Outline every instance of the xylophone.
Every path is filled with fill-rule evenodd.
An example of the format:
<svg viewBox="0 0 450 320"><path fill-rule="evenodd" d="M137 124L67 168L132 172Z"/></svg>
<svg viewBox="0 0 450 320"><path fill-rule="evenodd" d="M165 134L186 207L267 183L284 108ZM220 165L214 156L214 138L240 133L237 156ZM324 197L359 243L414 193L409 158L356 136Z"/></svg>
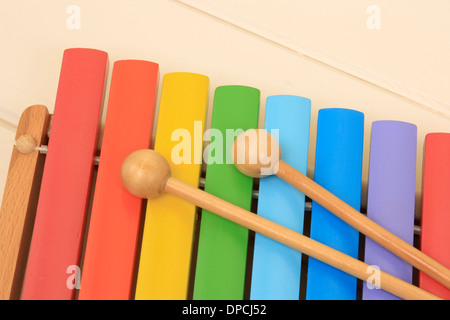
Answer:
<svg viewBox="0 0 450 320"><path fill-rule="evenodd" d="M215 87L210 128L204 128L208 109L209 79L204 75L180 72L164 74L158 107L159 65L141 60L117 60L113 66L103 136L99 142L100 125L108 66L108 53L93 49L75 48L64 51L53 116L44 105L31 106L24 111L18 125L0 216L0 299L326 299L397 299L385 280L385 273L403 288L404 298L427 298L429 294L450 300L450 290L443 277L439 282L432 278L435 271L447 274L450 264L450 161L450 133L429 133L424 143L424 158L420 242L414 242L414 227L417 133L416 125L398 121L377 121L372 124L366 213L361 214L361 186L364 115L355 109L319 109L317 129L310 126L311 100L291 95L271 96L266 100L264 125L259 124L260 91L247 86L231 85ZM272 133L281 147L282 161L292 169L285 180L277 174L258 179L242 173L231 152L239 134L259 126ZM350 219L365 219L401 238L407 249L415 244L422 257L414 261L415 253L401 258L395 253L397 241L385 240L387 248L336 215L325 203L334 196L342 200ZM317 130L314 181L329 193L322 199L316 198L310 190L299 191L289 180L299 172L306 176L310 130ZM153 146L159 157L168 163L149 173L143 159L125 165L135 151ZM178 196L191 190L215 196L219 201L190 202ZM349 260L365 268L363 282L346 269ZM265 231L252 227L254 217L271 221ZM218 215L216 211L227 211L230 206L238 208L237 219ZM335 266L321 258L330 252L336 252ZM128 184L129 179L146 181L145 193L134 183ZM283 243L288 234L297 239L298 246ZM421 271L413 278L413 261ZM280 230L278 240L272 240L273 230ZM167 191L158 197L142 200L150 194L158 194ZM313 249L308 249L309 241L314 241Z"/></svg>

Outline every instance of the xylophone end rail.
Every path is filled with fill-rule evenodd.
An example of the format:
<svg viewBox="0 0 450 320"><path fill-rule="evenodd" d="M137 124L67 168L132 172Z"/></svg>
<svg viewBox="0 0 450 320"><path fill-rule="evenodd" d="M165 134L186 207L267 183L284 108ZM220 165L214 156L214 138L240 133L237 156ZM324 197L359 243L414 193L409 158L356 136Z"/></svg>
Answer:
<svg viewBox="0 0 450 320"><path fill-rule="evenodd" d="M27 108L22 114L17 127L15 145L12 151L10 164L0 211L0 300L16 300L20 298L34 222L35 213L44 163L44 157L35 147L46 143L48 126L50 117L47 107L42 105L34 105Z"/></svg>

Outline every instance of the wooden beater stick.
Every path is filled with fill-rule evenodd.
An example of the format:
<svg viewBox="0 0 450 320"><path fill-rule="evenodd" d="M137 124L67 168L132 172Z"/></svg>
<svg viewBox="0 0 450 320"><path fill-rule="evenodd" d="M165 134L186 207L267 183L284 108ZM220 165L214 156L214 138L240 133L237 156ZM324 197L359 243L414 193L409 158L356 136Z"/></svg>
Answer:
<svg viewBox="0 0 450 320"><path fill-rule="evenodd" d="M264 130L248 130L237 137L233 145L232 156L238 170L247 175L260 178L274 174L287 182L347 223L359 231L398 256L402 259L431 277L448 288L450 288L450 270L425 254L371 220L300 172L281 160L281 152L279 144L274 137Z"/></svg>
<svg viewBox="0 0 450 320"><path fill-rule="evenodd" d="M163 156L152 150L139 150L129 155L125 160L122 166L121 174L124 185L133 195L143 198L154 198L165 192L175 195L198 206L245 227L280 242L363 280L368 281L373 274L372 269L369 265L293 231L223 200L171 177L171 172L169 164ZM379 276L379 283L381 288L404 299L439 299L439 298L415 286L384 272L380 271Z"/></svg>

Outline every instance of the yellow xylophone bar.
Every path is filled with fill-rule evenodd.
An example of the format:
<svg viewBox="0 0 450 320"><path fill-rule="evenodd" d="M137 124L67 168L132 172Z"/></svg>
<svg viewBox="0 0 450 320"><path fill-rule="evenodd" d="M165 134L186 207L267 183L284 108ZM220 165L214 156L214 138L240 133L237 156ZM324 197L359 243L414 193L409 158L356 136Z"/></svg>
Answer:
<svg viewBox="0 0 450 320"><path fill-rule="evenodd" d="M196 213L196 206L171 195L167 194L162 197L148 201L141 247L141 251L135 297L137 299L187 299L189 274ZM202 139L206 114L209 80L206 76L190 73L171 73L164 76L155 142L155 149L169 159L172 159L172 152L177 152L175 147L183 138L183 134ZM201 167L202 141L193 141L185 150L190 150L189 160L184 163L175 165L171 162L171 168L174 175L193 186L198 187ZM174 136L174 132L180 134Z"/></svg>

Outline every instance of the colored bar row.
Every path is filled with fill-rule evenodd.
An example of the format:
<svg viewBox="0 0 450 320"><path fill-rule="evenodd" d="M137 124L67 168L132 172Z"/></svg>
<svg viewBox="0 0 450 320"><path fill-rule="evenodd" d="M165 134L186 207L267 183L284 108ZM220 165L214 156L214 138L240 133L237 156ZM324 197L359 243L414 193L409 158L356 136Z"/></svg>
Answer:
<svg viewBox="0 0 450 320"><path fill-rule="evenodd" d="M185 299L191 295L195 299L244 299L247 272L251 272L249 299L299 299L303 254L258 234L255 235L253 252L249 252L249 230L202 209L199 215L195 206L169 195L145 202L130 195L120 183L120 167L125 157L133 151L151 146L159 73L157 63L138 60L118 61L114 64L99 165L90 214L91 186L107 64L107 53L90 49L67 49L64 54L40 196L22 295L22 299L73 299L78 291L78 299ZM234 138L244 130L258 127L260 107L260 91L246 86L220 86L214 92L211 129L205 130L209 88L209 78L203 75L181 72L166 74L163 80L154 148L169 160L173 176L198 188L202 162L206 162L205 190L248 210L252 208L253 179L239 173L232 163L227 162ZM370 152L367 216L411 244L413 240L416 177L417 128L411 124L398 121L375 121L372 126ZM318 116L314 180L360 211L364 134L364 114L347 108L320 109ZM446 231L450 224L450 134L428 134L425 144L423 195L422 248L430 256L450 267L450 239ZM310 134L311 100L290 94L267 97L264 128L278 137L285 161L303 173L307 173ZM305 195L274 176L261 179L256 213L303 234L305 213ZM357 279L311 258L307 263L306 299L356 299ZM311 237L358 259L360 234L313 201L310 231ZM412 282L412 267L366 238L364 248L366 263ZM449 299L449 290L420 274L420 286ZM394 299L390 294L364 283L362 299ZM85 250L81 247L87 230ZM193 246L198 232L198 248ZM204 141L209 145L203 150Z"/></svg>

